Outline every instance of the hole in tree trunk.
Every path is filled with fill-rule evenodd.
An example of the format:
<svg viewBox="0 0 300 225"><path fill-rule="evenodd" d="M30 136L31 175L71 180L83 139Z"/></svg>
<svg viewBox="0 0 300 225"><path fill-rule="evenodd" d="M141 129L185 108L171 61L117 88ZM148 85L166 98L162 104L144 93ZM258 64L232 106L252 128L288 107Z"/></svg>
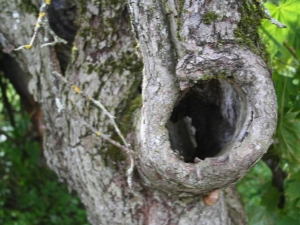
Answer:
<svg viewBox="0 0 300 225"><path fill-rule="evenodd" d="M234 83L229 80L219 79L217 80L201 81L183 92L174 108L171 116L166 126L169 132L171 148L182 157L185 162L195 162L196 157L203 160L208 157L213 157L221 154L226 151L226 146L233 141L235 137L240 135L238 130L242 126L236 124L242 124L244 120L240 115L245 114L240 112L245 110L245 105L243 99L245 95Z"/></svg>

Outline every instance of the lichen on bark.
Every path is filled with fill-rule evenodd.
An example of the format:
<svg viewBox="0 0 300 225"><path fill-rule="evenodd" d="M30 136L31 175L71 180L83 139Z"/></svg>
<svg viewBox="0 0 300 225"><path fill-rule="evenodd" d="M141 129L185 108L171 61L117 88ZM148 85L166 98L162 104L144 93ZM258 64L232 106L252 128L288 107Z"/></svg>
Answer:
<svg viewBox="0 0 300 225"><path fill-rule="evenodd" d="M270 135L275 124L276 106L272 83L264 63L250 45L237 43L235 32L244 24L239 23L244 16L239 11L245 2L237 1L186 1L182 0L154 1L131 1L125 6L123 1L108 0L92 1L79 0L78 5L77 34L71 46L75 49L66 67L65 76L68 80L78 86L103 103L116 118L125 136L135 149L136 157L136 168L133 179L133 189L128 189L125 173L128 163L125 159L126 155L79 125L77 120L64 114L58 114L54 106L54 101L51 90L48 50L35 47L33 52L10 52L24 70L29 72L33 77L30 87L37 100L42 104L47 131L45 135L45 155L51 168L72 188L76 190L87 208L90 222L96 224L245 224L245 215L237 194L232 186L221 193L220 199L214 206L205 206L201 196L213 190L225 187L237 181L261 157L270 141ZM171 148L169 132L166 127L176 106L190 107L189 101L197 103L186 114L191 115L199 110L198 105L206 105L202 108L216 109L211 104L217 104L216 117L224 116L219 109L229 107L231 112L237 111L235 127L234 137L228 145L216 155L197 161L195 157L184 162ZM61 85L59 92L67 108L103 132L117 139L114 131L102 112L93 107L90 103ZM17 32L10 29L14 20L11 14L9 19L1 17L5 22L0 25L0 33L15 46L21 46L30 36L36 18L27 14L19 13L22 17ZM12 12L17 3L4 1L6 12ZM218 102L212 91L207 91L206 84L218 93L222 100ZM213 12L219 17L205 22L208 12ZM128 7L131 13L132 25L136 33L134 38L129 22ZM142 59L144 65L144 73L141 96L139 90L142 74ZM263 124L264 133L254 125L253 121ZM233 106L224 101L226 97L238 103ZM142 58L138 58L135 53L137 45ZM250 16L253 8L249 7L246 15ZM252 31L243 27L242 34ZM52 0L62 3L68 3L68 0ZM213 99L207 107L205 100ZM271 118L269 122L266 118L268 112ZM260 93L259 97L253 95L254 92ZM232 117L225 115L227 122Z"/></svg>
<svg viewBox="0 0 300 225"><path fill-rule="evenodd" d="M276 124L276 100L272 81L266 66L251 43L247 37L242 47L236 40L236 33L244 33L252 31L245 28L244 21L246 14L241 15L242 2L238 1L206 1L200 2L196 1L182 2L167 1L163 6L152 0L143 6L130 1L134 24L144 24L143 29L136 29L137 34L145 65L143 92L144 100L140 129L137 133L140 137L140 144L139 169L147 184L154 187L174 192L187 192L204 194L215 189L222 188L235 182L246 173L265 152L270 145ZM198 104L204 104L208 111L213 110L219 111L219 116L230 123L232 119L231 114L235 114L233 126L234 130L226 144L214 154L207 158L201 158L196 160L194 155L190 160L184 155L186 163L179 160L172 154L167 130L165 127L174 107L179 104L187 93L200 99ZM187 129L196 129L196 138L197 143L196 156L200 156L204 144L200 140L206 137L203 125L210 114L205 114L203 119L197 119L190 115L196 115L190 110L199 110L201 116L201 108L193 108L190 102L179 112L190 117L193 127ZM207 91L201 81L216 79L220 82L220 91L214 93ZM254 11L252 18L256 18L259 5L251 6L246 5L242 10L248 10L247 16L251 16L250 11ZM206 100L203 94L198 95L196 90L207 93L206 99L223 92L216 100ZM218 16L212 21L207 22L207 14L213 12ZM165 62L176 58L176 65ZM223 129L222 125L216 125L215 130ZM238 174L233 162L240 167ZM228 102L238 102L237 107ZM233 113L226 113L231 106ZM152 7L160 8L154 13ZM152 50L147 46L152 43ZM188 123L184 122L185 126L190 127ZM182 25L178 27L178 19ZM253 31L257 32L257 25ZM146 35L145 31L153 35ZM257 106L264 105L264 109ZM194 105L198 103L193 101Z"/></svg>

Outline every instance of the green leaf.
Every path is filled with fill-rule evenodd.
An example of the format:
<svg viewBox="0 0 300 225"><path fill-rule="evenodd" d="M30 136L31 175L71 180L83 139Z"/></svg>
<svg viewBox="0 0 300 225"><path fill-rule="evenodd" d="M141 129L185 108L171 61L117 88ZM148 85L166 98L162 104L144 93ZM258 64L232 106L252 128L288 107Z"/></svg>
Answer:
<svg viewBox="0 0 300 225"><path fill-rule="evenodd" d="M284 11L287 13L290 13L299 15L300 13L300 7L299 0L283 0L279 6L279 10Z"/></svg>
<svg viewBox="0 0 300 225"><path fill-rule="evenodd" d="M288 162L296 164L300 162L300 148L299 150L300 142L300 120L296 116L300 113L298 112L288 112L281 116L283 117L279 120L279 124L277 130L277 135L279 143L280 144L276 147L279 148L283 158L287 160Z"/></svg>
<svg viewBox="0 0 300 225"><path fill-rule="evenodd" d="M276 212L268 210L264 207L255 207L249 214L249 224L252 225L274 225L277 218Z"/></svg>
<svg viewBox="0 0 300 225"><path fill-rule="evenodd" d="M273 187L271 182L270 182L265 185L264 190L266 190L261 199L261 205L266 207L266 209L271 210L276 210L277 208L278 203L279 199L279 192L277 188Z"/></svg>
<svg viewBox="0 0 300 225"><path fill-rule="evenodd" d="M295 199L300 198L300 183L296 181L290 181L292 182L287 182L286 186L286 190L287 196L293 199Z"/></svg>
<svg viewBox="0 0 300 225"><path fill-rule="evenodd" d="M276 225L299 225L299 223L300 221L294 218L287 216L284 217L277 222L276 221Z"/></svg>
<svg viewBox="0 0 300 225"><path fill-rule="evenodd" d="M299 93L299 84L294 84L294 80L299 78L293 77L289 77L283 76L279 74L275 71L273 75L273 80L274 80L276 84L275 88L278 101L279 112L282 113L287 113L283 110L286 108L289 109L296 108L297 110L297 105L299 105L300 104Z"/></svg>
<svg viewBox="0 0 300 225"><path fill-rule="evenodd" d="M287 28L279 28L275 25L271 23L268 19L263 20L261 29L260 30L263 37L267 45L267 48L272 58L278 58L283 64L274 63L275 66L279 66L279 69L284 69L286 65L284 64L291 64L295 59L291 51L293 51L300 48L299 35L300 37L300 5L298 0L285 0L287 1L282 1L277 5L271 2L267 2L265 5L270 12L271 16L287 26Z"/></svg>
<svg viewBox="0 0 300 225"><path fill-rule="evenodd" d="M300 49L297 49L295 53L298 59L300 59Z"/></svg>

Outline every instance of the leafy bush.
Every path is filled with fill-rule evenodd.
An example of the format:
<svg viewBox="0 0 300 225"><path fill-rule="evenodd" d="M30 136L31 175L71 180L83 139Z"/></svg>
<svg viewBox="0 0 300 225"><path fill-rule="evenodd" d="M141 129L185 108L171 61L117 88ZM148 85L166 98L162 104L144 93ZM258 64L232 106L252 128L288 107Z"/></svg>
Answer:
<svg viewBox="0 0 300 225"><path fill-rule="evenodd" d="M76 195L68 193L66 186L58 181L57 176L51 171L44 166L38 165L43 163L39 162L41 158L38 143L31 139L30 135L26 138L22 138L26 132L28 132L30 122L29 117L21 113L19 97L15 92L11 85L8 85L5 94L14 109L13 114L15 122L13 127L5 115L5 108L2 101L0 101L0 120L2 133L5 132L6 136L4 134L0 135L0 224L11 225L49 225L60 224L58 225L78 224L83 225L88 224L86 217L86 212ZM0 98L5 97L0 94Z"/></svg>
<svg viewBox="0 0 300 225"><path fill-rule="evenodd" d="M270 148L264 160L259 163L250 172L238 185L238 189L243 197L248 215L250 225L296 225L300 224L300 157L300 50L300 1L296 0L272 0L265 3L270 12L271 16L287 26L287 28L279 28L273 24L268 20L263 20L261 28L261 35L267 46L268 51L270 54L270 66L273 71L273 79L275 83L275 88L278 100L278 124L273 144ZM284 178L282 182L284 188L282 192L274 186L274 182L279 182L278 170ZM270 162L270 160L276 161L275 168L268 167L264 162ZM282 193L285 199L283 207L278 207Z"/></svg>

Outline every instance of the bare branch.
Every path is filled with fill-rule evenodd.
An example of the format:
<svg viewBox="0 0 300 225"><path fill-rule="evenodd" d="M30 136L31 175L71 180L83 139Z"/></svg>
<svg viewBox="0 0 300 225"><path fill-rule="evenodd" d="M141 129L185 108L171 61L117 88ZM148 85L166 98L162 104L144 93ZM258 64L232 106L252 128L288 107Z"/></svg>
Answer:
<svg viewBox="0 0 300 225"><path fill-rule="evenodd" d="M38 18L35 26L34 33L29 44L25 45L23 45L15 49L15 51L18 51L24 49L31 49L36 39L39 32L42 27L46 30L46 32L51 34L52 37L53 35L54 40L53 42L47 43L40 46L43 47L51 45L51 46L56 44L59 43L67 44L67 41L63 40L65 39L60 38L51 30L47 16L47 9L51 3L51 0L45 0L45 2L41 5Z"/></svg>
<svg viewBox="0 0 300 225"><path fill-rule="evenodd" d="M271 17L271 15L269 11L265 6L262 0L261 3L260 1L262 7L264 10L264 12L268 20L273 24L280 28L286 28L287 26L281 23L277 20Z"/></svg>

